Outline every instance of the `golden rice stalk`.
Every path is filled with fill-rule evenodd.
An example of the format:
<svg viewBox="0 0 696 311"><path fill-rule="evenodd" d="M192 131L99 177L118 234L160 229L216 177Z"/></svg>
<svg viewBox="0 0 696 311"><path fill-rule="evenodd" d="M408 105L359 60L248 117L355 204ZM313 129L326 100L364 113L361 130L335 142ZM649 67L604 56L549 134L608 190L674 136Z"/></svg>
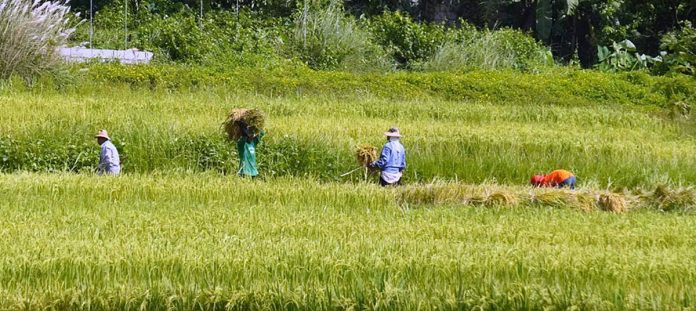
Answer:
<svg viewBox="0 0 696 311"><path fill-rule="evenodd" d="M543 206L560 207L569 207L573 201L570 195L563 191L553 190L549 191L545 191L541 190L541 192L534 193L531 199L531 203Z"/></svg>
<svg viewBox="0 0 696 311"><path fill-rule="evenodd" d="M607 192L603 192L598 195L597 203L600 208L605 211L610 211L616 213L620 213L624 212L628 210L626 200L623 196L618 194Z"/></svg>
<svg viewBox="0 0 696 311"><path fill-rule="evenodd" d="M377 160L377 153L378 149L374 146L369 144L363 144L358 146L355 152L356 159L358 163L362 166L367 167L371 163Z"/></svg>
<svg viewBox="0 0 696 311"><path fill-rule="evenodd" d="M397 196L397 201L399 205L414 204L414 205L425 204L435 204L438 199L437 194L437 190L431 185L427 185L423 186L413 186L403 187Z"/></svg>
<svg viewBox="0 0 696 311"><path fill-rule="evenodd" d="M654 206L663 211L673 211L693 209L696 205L696 191L691 188L687 188L671 189L664 185L659 185L654 191L650 200Z"/></svg>
<svg viewBox="0 0 696 311"><path fill-rule="evenodd" d="M507 191L498 191L493 193L486 198L485 205L489 206L506 207L510 207L518 205L519 199L514 193Z"/></svg>
<svg viewBox="0 0 696 311"><path fill-rule="evenodd" d="M225 132L227 135L228 139L235 141L239 139L243 136L242 126L246 125L247 128L251 130L254 134L258 134L264 127L265 123L265 117L262 111L258 109L235 108L231 111L223 125Z"/></svg>
<svg viewBox="0 0 696 311"><path fill-rule="evenodd" d="M666 199L672 195L672 191L665 185L658 185L653 193L653 197L658 200L662 200Z"/></svg>
<svg viewBox="0 0 696 311"><path fill-rule="evenodd" d="M596 199L594 194L587 192L577 192L575 195L575 203L579 209L589 212L589 211L593 211L596 209L597 205L597 199Z"/></svg>

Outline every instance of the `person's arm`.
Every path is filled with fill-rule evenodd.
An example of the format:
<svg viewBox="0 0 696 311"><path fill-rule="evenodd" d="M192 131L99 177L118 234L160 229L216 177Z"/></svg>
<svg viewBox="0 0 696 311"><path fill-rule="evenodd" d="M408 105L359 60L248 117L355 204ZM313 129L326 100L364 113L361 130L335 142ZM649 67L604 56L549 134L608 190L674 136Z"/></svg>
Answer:
<svg viewBox="0 0 696 311"><path fill-rule="evenodd" d="M113 150L114 149L106 147L108 148L105 148L104 157L104 168L105 172L112 164L114 164Z"/></svg>
<svg viewBox="0 0 696 311"><path fill-rule="evenodd" d="M108 149L103 146L101 146L100 150L100 154L99 163L96 170L99 173L101 173L105 171L106 169L107 161L108 159L107 150Z"/></svg>
<svg viewBox="0 0 696 311"><path fill-rule="evenodd" d="M261 130L259 134L255 136L255 142L256 144L260 143L261 139L266 136L267 132L265 130Z"/></svg>
<svg viewBox="0 0 696 311"><path fill-rule="evenodd" d="M383 170L385 166L391 153L391 150L386 144L382 149L380 157L378 160L368 165L370 167L378 168Z"/></svg>
<svg viewBox="0 0 696 311"><path fill-rule="evenodd" d="M400 172L404 170L405 170L406 166L406 159L405 150L403 154L402 153L401 161L402 167L400 168Z"/></svg>

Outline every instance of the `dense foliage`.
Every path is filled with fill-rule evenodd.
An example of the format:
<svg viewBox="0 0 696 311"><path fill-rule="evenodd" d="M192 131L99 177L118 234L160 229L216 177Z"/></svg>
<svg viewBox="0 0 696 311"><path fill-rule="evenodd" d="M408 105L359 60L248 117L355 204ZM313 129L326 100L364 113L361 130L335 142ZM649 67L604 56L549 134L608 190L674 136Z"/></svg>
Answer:
<svg viewBox="0 0 696 311"><path fill-rule="evenodd" d="M458 64L454 67L496 68L478 56L489 55L494 59L511 59L512 65L502 67L526 70L538 68L545 58L541 49L549 50L557 61L613 71L634 70L648 70L658 74L671 72L692 74L686 67L693 67L693 49L684 48L689 44L690 24L696 14L694 2L673 0L658 5L630 0L599 1L595 0L529 0L461 1L442 4L431 1L374 3L368 1L240 2L239 6L233 3L174 1L129 3L126 17L123 0L101 4L95 15L96 28L94 46L113 48L134 47L155 51L161 61L220 63L226 66L265 66L298 60L316 69L391 71L394 67L421 70L441 70L442 66L435 64L451 60ZM629 40L635 47L631 55L637 54L641 65L619 68L610 64L601 50ZM86 42L89 31L86 23L79 30L74 42ZM511 51L510 47L523 47L527 52ZM531 37L542 44L530 44ZM502 28L506 34L497 35L497 30ZM530 50L535 63L530 65Z"/></svg>

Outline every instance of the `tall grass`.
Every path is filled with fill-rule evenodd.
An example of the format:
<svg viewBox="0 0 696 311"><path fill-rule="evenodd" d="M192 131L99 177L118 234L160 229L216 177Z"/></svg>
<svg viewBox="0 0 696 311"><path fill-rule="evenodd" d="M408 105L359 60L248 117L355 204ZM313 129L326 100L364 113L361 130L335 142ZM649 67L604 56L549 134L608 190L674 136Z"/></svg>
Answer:
<svg viewBox="0 0 696 311"><path fill-rule="evenodd" d="M100 128L108 128L121 152L125 173L161 171L201 171L236 172L235 147L225 140L220 126L230 109L236 107L258 107L267 113L269 135L259 147L258 159L263 176L313 176L325 180L361 180L359 176L337 177L355 167L354 147L365 143L380 146L384 140L382 132L396 124L403 130L409 165L405 174L406 182L429 181L436 178L474 183L493 181L503 184L527 184L530 175L559 167L575 171L581 184L616 187L652 186L659 183L692 184L696 181L693 130L688 124L663 118L651 108L611 105L569 107L530 103L505 105L483 101L393 100L370 96L341 98L330 96L288 97L275 98L220 92L167 93L119 90L106 94L77 94L71 95L18 93L2 95L2 109L7 112L0 115L0 169L7 171L88 171L96 164L98 149L92 135Z"/></svg>
<svg viewBox="0 0 696 311"><path fill-rule="evenodd" d="M442 45L428 61L421 65L422 69L432 71L461 71L474 68L489 70L516 69L526 71L533 71L553 65L554 61L551 52L533 39L517 31L509 29L494 31L472 32L461 41L449 41Z"/></svg>
<svg viewBox="0 0 696 311"><path fill-rule="evenodd" d="M68 27L70 19L69 13L70 7L62 0L54 1L3 0L0 3L0 79L5 79L13 75L18 75L25 78L30 78L52 69L58 64L59 60L56 52L56 48L66 43L68 37L75 29Z"/></svg>
<svg viewBox="0 0 696 311"><path fill-rule="evenodd" d="M357 72L386 72L392 70L396 65L391 64L382 48L375 44L368 31L360 27L353 17L346 14L341 3L332 0L326 8L319 8L311 5L309 1L305 1L303 9L297 12L296 25L291 38L294 48L301 58L311 67L315 69L336 69Z"/></svg>
<svg viewBox="0 0 696 311"><path fill-rule="evenodd" d="M169 174L129 175L113 178L80 175L0 174L0 235L0 307L14 309L70 308L89 309L274 309L520 309L571 308L608 310L625 309L677 309L693 307L696 278L694 218L646 211L625 214L595 213L553 208L512 209L508 208L461 208L454 205L399 207L393 203L397 189L385 190L375 185L319 183L310 179L282 178L269 182L222 177L211 174Z"/></svg>

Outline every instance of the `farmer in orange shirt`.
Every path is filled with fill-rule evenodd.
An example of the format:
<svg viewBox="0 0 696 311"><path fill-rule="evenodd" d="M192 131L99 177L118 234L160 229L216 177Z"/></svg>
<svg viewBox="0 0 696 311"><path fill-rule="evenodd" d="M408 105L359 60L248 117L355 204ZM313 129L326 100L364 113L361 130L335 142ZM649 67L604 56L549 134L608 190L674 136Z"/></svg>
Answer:
<svg viewBox="0 0 696 311"><path fill-rule="evenodd" d="M575 189L576 183L576 178L573 173L566 170L555 170L550 173L546 175L536 175L531 178L531 185L538 187L553 187L562 188L566 186L570 186L570 189Z"/></svg>

